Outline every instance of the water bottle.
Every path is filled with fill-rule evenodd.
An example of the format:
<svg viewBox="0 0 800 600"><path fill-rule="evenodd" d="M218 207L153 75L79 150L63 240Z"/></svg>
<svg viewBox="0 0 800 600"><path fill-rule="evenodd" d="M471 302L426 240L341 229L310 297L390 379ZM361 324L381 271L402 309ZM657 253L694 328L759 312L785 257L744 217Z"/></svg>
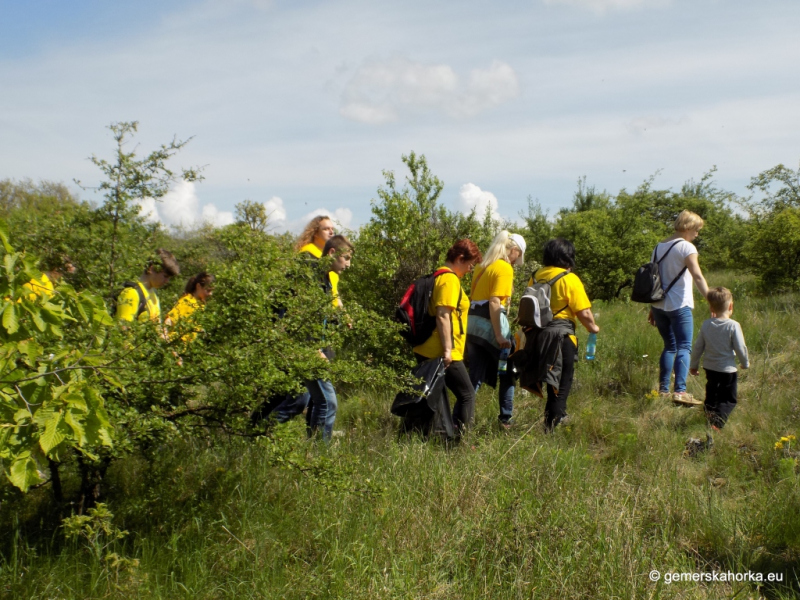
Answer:
<svg viewBox="0 0 800 600"><path fill-rule="evenodd" d="M510 352L510 348L501 348L498 363L498 373L503 374L507 372L507 363Z"/></svg>
<svg viewBox="0 0 800 600"><path fill-rule="evenodd" d="M597 333L590 333L586 342L585 357L588 360L594 360L596 351Z"/></svg>

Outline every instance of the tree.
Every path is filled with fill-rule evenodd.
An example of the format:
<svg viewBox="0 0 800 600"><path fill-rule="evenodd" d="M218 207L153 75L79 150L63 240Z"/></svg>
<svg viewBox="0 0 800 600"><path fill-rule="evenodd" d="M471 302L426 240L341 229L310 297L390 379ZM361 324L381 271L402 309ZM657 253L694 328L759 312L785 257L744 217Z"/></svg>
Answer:
<svg viewBox="0 0 800 600"><path fill-rule="evenodd" d="M255 202L249 200L245 200L235 205L235 212L236 222L247 226L253 231L264 233L266 232L269 216L263 203Z"/></svg>

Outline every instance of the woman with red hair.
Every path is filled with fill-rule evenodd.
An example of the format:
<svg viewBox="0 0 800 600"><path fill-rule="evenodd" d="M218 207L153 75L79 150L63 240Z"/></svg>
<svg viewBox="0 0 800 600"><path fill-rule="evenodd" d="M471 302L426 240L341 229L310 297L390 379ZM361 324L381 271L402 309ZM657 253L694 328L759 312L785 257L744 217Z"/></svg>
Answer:
<svg viewBox="0 0 800 600"><path fill-rule="evenodd" d="M429 306L429 314L436 317L436 329L426 342L412 348L419 362L433 358L443 357L445 369L445 386L451 390L456 397L452 418L455 425L462 430L471 425L474 417L475 392L466 367L463 362L467 328L467 321L470 302L467 294L463 291L460 280L483 258L475 243L467 238L456 242L448 251L444 265L438 269L446 271L436 277L431 302ZM447 407L449 405L446 389L442 389Z"/></svg>

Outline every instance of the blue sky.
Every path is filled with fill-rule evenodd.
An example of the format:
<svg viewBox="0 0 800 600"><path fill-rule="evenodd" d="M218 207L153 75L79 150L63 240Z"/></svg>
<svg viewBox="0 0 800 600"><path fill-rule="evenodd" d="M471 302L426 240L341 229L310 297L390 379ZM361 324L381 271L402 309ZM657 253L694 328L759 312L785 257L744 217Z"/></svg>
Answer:
<svg viewBox="0 0 800 600"><path fill-rule="evenodd" d="M327 211L352 228L366 221L385 168L403 174L401 155L413 150L427 156L431 170L445 182L444 203L456 210L490 206L501 216L514 219L531 195L551 213L570 202L579 177L611 193L634 188L657 171L656 187L674 188L716 166L719 186L743 194L750 177L780 162L796 168L800 159L800 35L800 3L793 0L563 0L423 2L235 0L116 3L0 0L0 177L96 182L100 174L86 157L111 155L112 141L105 127L114 121L139 120L142 152L174 137L195 137L173 164L206 165L204 182L178 185L161 204L144 203L150 215L172 225L205 219L224 224L237 201L248 199L267 203L277 229L297 230L312 213Z"/></svg>

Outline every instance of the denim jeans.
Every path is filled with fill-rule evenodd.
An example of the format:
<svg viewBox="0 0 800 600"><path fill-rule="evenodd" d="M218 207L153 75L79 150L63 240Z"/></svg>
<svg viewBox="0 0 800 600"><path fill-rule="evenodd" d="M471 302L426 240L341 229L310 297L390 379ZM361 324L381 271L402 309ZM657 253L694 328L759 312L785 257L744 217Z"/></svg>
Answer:
<svg viewBox="0 0 800 600"><path fill-rule="evenodd" d="M278 423L283 423L287 422L304 411L309 403L310 395L307 390L297 396L287 395L284 401L279 404L273 411L275 418Z"/></svg>
<svg viewBox="0 0 800 600"><path fill-rule="evenodd" d="M487 376L489 369L497 370L498 361L494 358L488 350L478 344L468 343L469 371L469 376L476 394L481 385L485 382L490 382L495 378ZM497 376L499 383L499 422L507 423L512 419L514 391L514 383L510 371Z"/></svg>
<svg viewBox="0 0 800 600"><path fill-rule="evenodd" d="M320 379L305 382L310 398L306 415L307 430L310 437L317 429L322 429L323 440L327 441L331 439L338 403L334 387L330 381Z"/></svg>
<svg viewBox="0 0 800 600"><path fill-rule="evenodd" d="M651 309L658 330L664 341L664 349L661 355L660 360L659 392L669 392L670 376L674 369L675 377L674 392L685 392L692 346L693 326L693 317L691 308L687 306L673 311L666 311L656 308Z"/></svg>

